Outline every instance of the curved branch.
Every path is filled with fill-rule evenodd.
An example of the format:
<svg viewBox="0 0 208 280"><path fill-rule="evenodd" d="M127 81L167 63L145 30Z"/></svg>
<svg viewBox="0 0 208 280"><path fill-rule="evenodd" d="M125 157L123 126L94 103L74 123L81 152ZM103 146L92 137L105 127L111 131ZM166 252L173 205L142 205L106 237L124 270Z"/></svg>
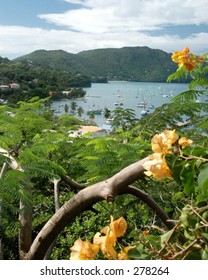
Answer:
<svg viewBox="0 0 208 280"><path fill-rule="evenodd" d="M171 221L170 221L168 216L164 211L155 201L149 194L133 186L128 186L125 191L124 193L132 194L133 195L139 198L149 206L157 215L167 227L167 228L171 229L176 225Z"/></svg>
<svg viewBox="0 0 208 280"><path fill-rule="evenodd" d="M53 241L62 231L77 215L94 204L102 200L110 200L108 199L114 197L117 195L124 192L124 190L127 186L140 178L144 176L144 171L143 165L147 158L144 159L130 165L119 172L112 177L108 179L93 185L84 189L79 192L72 198L63 205L51 218L45 225L39 233L35 239L25 259L43 259L46 252Z"/></svg>
<svg viewBox="0 0 208 280"><path fill-rule="evenodd" d="M62 177L61 175L61 180L66 183L69 187L70 189L75 190L75 191L80 190L84 188L85 187L81 185L72 179L68 176L67 175L63 175Z"/></svg>

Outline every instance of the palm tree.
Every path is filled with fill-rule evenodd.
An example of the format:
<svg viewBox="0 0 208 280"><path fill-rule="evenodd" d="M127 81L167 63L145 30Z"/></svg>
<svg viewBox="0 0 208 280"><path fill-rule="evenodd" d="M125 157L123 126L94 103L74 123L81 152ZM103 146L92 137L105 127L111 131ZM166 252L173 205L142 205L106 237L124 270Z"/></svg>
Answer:
<svg viewBox="0 0 208 280"><path fill-rule="evenodd" d="M68 113L69 111L69 106L70 105L66 104L65 103L64 108L65 113Z"/></svg>
<svg viewBox="0 0 208 280"><path fill-rule="evenodd" d="M77 109L78 117L80 117L81 119L81 117L84 112L84 110L80 105Z"/></svg>
<svg viewBox="0 0 208 280"><path fill-rule="evenodd" d="M105 119L109 119L111 117L111 113L110 108L109 110L106 106L104 109L104 113L103 114Z"/></svg>
<svg viewBox="0 0 208 280"><path fill-rule="evenodd" d="M72 101L70 105L70 107L72 111L76 111L77 106L78 106L76 102L74 101Z"/></svg>
<svg viewBox="0 0 208 280"><path fill-rule="evenodd" d="M93 121L95 118L95 116L93 112L90 112L89 117L89 119Z"/></svg>

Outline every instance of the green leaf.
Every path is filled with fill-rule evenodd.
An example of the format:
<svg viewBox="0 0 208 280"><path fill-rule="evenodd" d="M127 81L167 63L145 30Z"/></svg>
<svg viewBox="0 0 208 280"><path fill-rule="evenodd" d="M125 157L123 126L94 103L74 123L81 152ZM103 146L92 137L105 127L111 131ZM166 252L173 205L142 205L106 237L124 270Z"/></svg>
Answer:
<svg viewBox="0 0 208 280"><path fill-rule="evenodd" d="M202 260L208 260L208 247L207 245L203 251L202 249Z"/></svg>
<svg viewBox="0 0 208 280"><path fill-rule="evenodd" d="M208 204L208 198L207 194L205 194L201 193L197 196L196 201L198 207L202 207Z"/></svg>
<svg viewBox="0 0 208 280"><path fill-rule="evenodd" d="M195 161L190 161L185 163L182 170L180 174L180 178L183 186L184 187L184 191L187 195L191 196L190 195L194 194L195 190Z"/></svg>
<svg viewBox="0 0 208 280"><path fill-rule="evenodd" d="M208 234L206 233L202 233L202 235L208 242ZM208 249L208 248L207 247L207 249Z"/></svg>
<svg viewBox="0 0 208 280"><path fill-rule="evenodd" d="M208 152L208 151L207 147L201 147L198 146L194 147L190 153L188 154L190 154L197 157L203 157L207 156Z"/></svg>
<svg viewBox="0 0 208 280"><path fill-rule="evenodd" d="M187 77L189 73L184 66L179 68L178 67L177 71L170 75L169 76L167 79L167 82L170 82L174 80L180 80L185 77L187 78Z"/></svg>
<svg viewBox="0 0 208 280"><path fill-rule="evenodd" d="M166 246L166 243L173 239L177 238L178 234L179 233L176 233L174 228L168 231L162 235L161 236L161 246L162 248Z"/></svg>
<svg viewBox="0 0 208 280"><path fill-rule="evenodd" d="M207 194L208 192L208 164L205 164L202 169L198 176L198 183L199 187L202 192L202 193Z"/></svg>
<svg viewBox="0 0 208 280"><path fill-rule="evenodd" d="M176 192L173 196L175 200L182 200L184 195L183 192Z"/></svg>
<svg viewBox="0 0 208 280"><path fill-rule="evenodd" d="M179 101L182 102L195 102L199 94L199 91L193 90L189 90L184 92L183 92L177 95L170 100L173 102Z"/></svg>
<svg viewBox="0 0 208 280"><path fill-rule="evenodd" d="M193 235L192 236L188 230L184 230L184 236L188 239L192 241L195 240L196 237Z"/></svg>
<svg viewBox="0 0 208 280"><path fill-rule="evenodd" d="M180 185L182 184L181 178L180 177L180 173L182 169L184 161L181 159L177 157L179 156L170 155L166 155L166 157L165 158L168 165L171 171L171 173L175 181Z"/></svg>
<svg viewBox="0 0 208 280"><path fill-rule="evenodd" d="M208 84L208 79L204 77L199 77L201 78L194 79L189 83L189 87L190 89L202 87L206 87Z"/></svg>
<svg viewBox="0 0 208 280"><path fill-rule="evenodd" d="M129 249L128 255L129 259L142 260L148 259L148 255L145 251L145 247L141 244L139 244L135 247L137 248L134 248L130 250Z"/></svg>
<svg viewBox="0 0 208 280"><path fill-rule="evenodd" d="M88 142L87 146L90 145L94 145L94 150L97 152L105 152L107 150L108 144L106 140L107 139L101 138L97 138L99 139L94 139Z"/></svg>

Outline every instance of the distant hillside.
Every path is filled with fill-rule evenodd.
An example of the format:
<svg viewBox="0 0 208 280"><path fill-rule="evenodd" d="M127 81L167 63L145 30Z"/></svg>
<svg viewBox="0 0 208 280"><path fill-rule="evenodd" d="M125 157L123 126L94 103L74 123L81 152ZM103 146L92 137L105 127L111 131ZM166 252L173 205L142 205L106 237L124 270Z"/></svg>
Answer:
<svg viewBox="0 0 208 280"><path fill-rule="evenodd" d="M177 67L175 63L172 62L171 55L161 50L153 49L146 47L125 47L120 49L99 49L81 52L77 54L73 54L60 50L50 51L42 50L38 50L27 55L25 55L15 59L14 61L20 61L29 62L39 66L48 66L58 70L62 70L76 74L81 74L89 76L93 82L105 78L109 80L147 81L160 82L166 81L168 75L175 71Z"/></svg>
<svg viewBox="0 0 208 280"><path fill-rule="evenodd" d="M7 102L11 104L16 104L20 100L28 100L35 96L39 96L41 98L45 98L50 95L53 99L57 99L66 98L66 97L62 91L66 91L70 92L70 97L68 94L67 98L73 98L71 97L78 96L83 96L84 92L79 88L86 87L91 87L91 82L90 78L84 75L80 75L73 74L67 71L60 71L52 68L48 66L40 66L33 63L23 62L10 61L6 59L0 57L0 104L3 102ZM9 86L12 84L16 84L18 86L16 88ZM76 92L74 88L78 88Z"/></svg>
<svg viewBox="0 0 208 280"><path fill-rule="evenodd" d="M49 65L41 63L30 63L28 60L26 64L25 61L9 61L8 59L4 59L0 57L0 84L7 84L13 82L19 83L21 85L27 86L32 84L36 84L40 87L47 85L52 90L57 90L58 87L62 90L72 87L87 87L91 86L91 82L89 78L85 75L77 75L70 72L57 69Z"/></svg>
<svg viewBox="0 0 208 280"><path fill-rule="evenodd" d="M0 64L5 63L5 64L10 62L8 58L2 58L0 55Z"/></svg>

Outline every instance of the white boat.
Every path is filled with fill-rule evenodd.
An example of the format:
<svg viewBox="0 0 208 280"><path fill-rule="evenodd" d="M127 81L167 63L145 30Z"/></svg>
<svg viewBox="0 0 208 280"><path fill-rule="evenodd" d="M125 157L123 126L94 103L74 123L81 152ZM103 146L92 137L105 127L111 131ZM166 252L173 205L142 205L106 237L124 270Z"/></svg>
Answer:
<svg viewBox="0 0 208 280"><path fill-rule="evenodd" d="M105 124L112 125L113 123L113 119L109 119L111 118L107 119L106 118Z"/></svg>
<svg viewBox="0 0 208 280"><path fill-rule="evenodd" d="M142 118L143 117L148 115L148 111L146 110L142 110L141 113Z"/></svg>
<svg viewBox="0 0 208 280"><path fill-rule="evenodd" d="M138 103L137 106L137 107L142 108L146 106L147 106L147 102L146 101L142 101Z"/></svg>
<svg viewBox="0 0 208 280"><path fill-rule="evenodd" d="M144 100L140 102L139 102L137 106L137 107L142 108L144 109L141 111L141 116L143 117L147 115L148 115L149 110L147 108L146 110L147 104L148 103Z"/></svg>
<svg viewBox="0 0 208 280"><path fill-rule="evenodd" d="M123 103L121 102L115 102L114 105L117 106L123 106Z"/></svg>

